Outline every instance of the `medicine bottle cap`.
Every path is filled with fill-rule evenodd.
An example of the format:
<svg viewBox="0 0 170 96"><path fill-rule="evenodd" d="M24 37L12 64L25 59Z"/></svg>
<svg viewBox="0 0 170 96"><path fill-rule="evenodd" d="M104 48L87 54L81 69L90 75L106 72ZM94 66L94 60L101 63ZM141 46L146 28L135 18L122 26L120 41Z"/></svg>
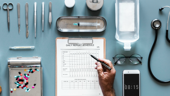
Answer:
<svg viewBox="0 0 170 96"><path fill-rule="evenodd" d="M74 7L75 3L75 0L65 0L65 6L69 8L70 8Z"/></svg>

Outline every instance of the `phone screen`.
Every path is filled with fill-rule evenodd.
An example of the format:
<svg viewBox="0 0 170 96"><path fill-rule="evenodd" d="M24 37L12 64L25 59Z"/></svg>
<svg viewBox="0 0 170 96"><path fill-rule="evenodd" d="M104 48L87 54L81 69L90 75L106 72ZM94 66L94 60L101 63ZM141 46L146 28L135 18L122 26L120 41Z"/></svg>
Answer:
<svg viewBox="0 0 170 96"><path fill-rule="evenodd" d="M139 74L124 74L124 96L139 96Z"/></svg>

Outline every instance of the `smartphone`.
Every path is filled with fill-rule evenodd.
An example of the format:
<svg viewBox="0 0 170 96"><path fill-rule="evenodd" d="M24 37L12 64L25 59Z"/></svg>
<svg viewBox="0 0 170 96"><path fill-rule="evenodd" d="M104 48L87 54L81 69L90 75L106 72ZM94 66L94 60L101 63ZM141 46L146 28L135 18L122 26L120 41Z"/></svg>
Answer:
<svg viewBox="0 0 170 96"><path fill-rule="evenodd" d="M140 96L140 71L138 70L124 70L123 73L123 96Z"/></svg>

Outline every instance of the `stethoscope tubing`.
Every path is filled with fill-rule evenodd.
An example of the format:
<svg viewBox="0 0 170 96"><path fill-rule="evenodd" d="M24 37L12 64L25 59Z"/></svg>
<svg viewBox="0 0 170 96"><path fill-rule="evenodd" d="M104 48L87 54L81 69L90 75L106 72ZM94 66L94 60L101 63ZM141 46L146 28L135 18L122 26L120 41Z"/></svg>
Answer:
<svg viewBox="0 0 170 96"><path fill-rule="evenodd" d="M153 51L157 41L158 35L158 30L154 30L157 31L154 33L156 33L155 35L155 39L150 52L149 54L148 61L148 69L150 74L153 78L154 79L158 82L163 83L170 83L170 81L164 81L157 78L153 73L151 69L151 67L150 62Z"/></svg>
<svg viewBox="0 0 170 96"><path fill-rule="evenodd" d="M151 48L151 50L149 54L149 57L148 57L148 70L149 70L149 72L153 79L156 80L157 82L160 82L160 83L170 83L170 80L167 81L164 81L157 78L153 73L151 69L151 57L154 49L156 45L157 39L158 38L158 31L160 29L161 26L161 23L160 20L154 19L160 22L160 25L158 29L154 26L154 20L151 23L152 28L155 29L155 32L156 34L155 34L155 39L153 44ZM170 43L170 41L168 37L168 30L166 30L166 39ZM153 26L154 26L154 27Z"/></svg>

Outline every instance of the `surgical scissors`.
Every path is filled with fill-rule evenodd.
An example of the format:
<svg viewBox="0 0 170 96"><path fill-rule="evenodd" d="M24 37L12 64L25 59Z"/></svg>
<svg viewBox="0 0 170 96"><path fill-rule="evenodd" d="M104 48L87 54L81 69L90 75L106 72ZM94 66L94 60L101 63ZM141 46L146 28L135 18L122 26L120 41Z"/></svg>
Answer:
<svg viewBox="0 0 170 96"><path fill-rule="evenodd" d="M3 9L3 10L7 11L7 18L8 28L8 32L10 28L10 20L9 11L13 9L13 4L11 3L6 4L8 3L4 3L2 7ZM5 9L4 6L7 6ZM10 6L12 7L9 7Z"/></svg>

